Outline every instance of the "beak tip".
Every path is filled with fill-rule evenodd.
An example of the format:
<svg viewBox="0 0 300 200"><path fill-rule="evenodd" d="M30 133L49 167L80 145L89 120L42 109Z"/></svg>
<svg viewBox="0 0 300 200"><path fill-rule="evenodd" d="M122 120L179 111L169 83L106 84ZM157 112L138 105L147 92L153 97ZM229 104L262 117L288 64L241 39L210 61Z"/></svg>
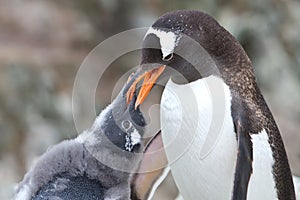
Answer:
<svg viewBox="0 0 300 200"><path fill-rule="evenodd" d="M139 105L141 105L149 93L155 83L157 79L161 74L164 70L166 66L164 65L152 70L145 73L141 75L135 80L134 81L130 87L127 93L127 105L128 105L133 97L135 90L136 90L136 86L139 81L144 78L144 80L138 95L135 104L135 110L137 109ZM130 77L129 80L131 79Z"/></svg>
<svg viewBox="0 0 300 200"><path fill-rule="evenodd" d="M140 105L140 104L141 103L137 102L136 101L134 109L137 110Z"/></svg>

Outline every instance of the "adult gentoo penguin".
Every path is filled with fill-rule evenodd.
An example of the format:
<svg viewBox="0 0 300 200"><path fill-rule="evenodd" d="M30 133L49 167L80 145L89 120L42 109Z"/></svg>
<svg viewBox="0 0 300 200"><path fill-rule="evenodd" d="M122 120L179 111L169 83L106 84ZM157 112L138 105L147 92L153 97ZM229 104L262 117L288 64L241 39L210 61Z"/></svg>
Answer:
<svg viewBox="0 0 300 200"><path fill-rule="evenodd" d="M169 79L162 96L161 105L162 136L164 144L171 148L166 148L167 159L170 163L170 168L178 188L184 199L232 199L236 200L247 199L252 200L265 199L294 200L295 195L291 173L283 142L276 124L270 111L257 85L251 61L237 40L210 16L199 11L183 10L168 13L159 18L149 29L144 38L141 65L130 81L127 96L129 103L138 83L144 78L143 85L140 90L135 107L138 108L143 102L159 76ZM176 84L175 71L186 78L186 84Z"/></svg>
<svg viewBox="0 0 300 200"><path fill-rule="evenodd" d="M139 109L134 109L135 95L127 107L125 95L121 92L115 100L105 109L100 114L96 119L92 127L84 132L74 139L64 141L52 147L43 155L26 175L23 180L19 185L15 197L16 200L48 200L52 199L71 200L104 200L113 199L126 200L130 199L130 182L131 176L135 171L138 166L142 156L139 152L143 151L143 143L141 139L144 132L145 121L142 114Z"/></svg>

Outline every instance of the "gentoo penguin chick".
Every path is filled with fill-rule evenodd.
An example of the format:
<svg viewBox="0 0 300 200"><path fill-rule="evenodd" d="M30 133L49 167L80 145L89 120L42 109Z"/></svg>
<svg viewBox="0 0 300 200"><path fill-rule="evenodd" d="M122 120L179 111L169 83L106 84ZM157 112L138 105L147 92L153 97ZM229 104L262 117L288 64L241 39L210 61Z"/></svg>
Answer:
<svg viewBox="0 0 300 200"><path fill-rule="evenodd" d="M277 126L256 82L252 64L239 42L212 17L202 12L190 10L183 10L168 13L162 16L150 27L145 36L143 43L141 65L131 80L127 95L129 101L138 83L144 78L143 85L139 92L136 103L136 107L143 103L155 82L159 81L158 76L165 78L169 80L163 92L161 103L161 133L166 153L175 182L184 199L237 200L267 200L295 200L295 195L291 173L284 145ZM185 82L177 78L178 73L185 77Z"/></svg>
<svg viewBox="0 0 300 200"><path fill-rule="evenodd" d="M41 156L37 162L25 176L23 180L19 185L15 197L16 200L43 200L47 199L78 200L106 200L111 199L126 200L130 199L130 181L131 175L137 168L141 159L141 152L143 148L141 139L143 135L145 123L143 116L139 109L134 109L135 95L128 106L123 92L122 91L111 104L101 112L90 129L84 132L74 139L64 141L50 148L45 154Z"/></svg>

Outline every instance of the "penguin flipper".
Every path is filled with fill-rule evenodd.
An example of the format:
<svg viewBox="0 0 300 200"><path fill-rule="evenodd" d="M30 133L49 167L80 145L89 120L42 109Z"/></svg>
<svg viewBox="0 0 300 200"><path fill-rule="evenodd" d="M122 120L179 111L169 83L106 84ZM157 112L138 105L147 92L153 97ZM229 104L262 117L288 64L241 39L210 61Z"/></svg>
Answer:
<svg viewBox="0 0 300 200"><path fill-rule="evenodd" d="M252 142L249 134L242 125L241 120L237 119L234 124L237 136L238 148L237 160L236 165L234 181L234 185L232 197L232 200L246 200L247 198L247 191L249 182L252 172L253 151L252 146Z"/></svg>

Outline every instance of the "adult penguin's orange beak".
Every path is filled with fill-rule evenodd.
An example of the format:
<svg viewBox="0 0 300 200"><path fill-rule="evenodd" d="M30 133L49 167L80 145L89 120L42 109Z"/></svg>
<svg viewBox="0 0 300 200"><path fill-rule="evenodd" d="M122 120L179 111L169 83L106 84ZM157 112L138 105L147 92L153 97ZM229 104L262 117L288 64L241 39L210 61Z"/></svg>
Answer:
<svg viewBox="0 0 300 200"><path fill-rule="evenodd" d="M146 98L159 77L165 69L166 66L164 65L158 67L145 72L138 75L129 88L126 94L127 105L132 99L135 91L136 91L136 87L139 82L143 79L144 79L136 101L135 104L135 109L140 105L143 103ZM128 81L129 83L131 79L133 77L131 76Z"/></svg>

